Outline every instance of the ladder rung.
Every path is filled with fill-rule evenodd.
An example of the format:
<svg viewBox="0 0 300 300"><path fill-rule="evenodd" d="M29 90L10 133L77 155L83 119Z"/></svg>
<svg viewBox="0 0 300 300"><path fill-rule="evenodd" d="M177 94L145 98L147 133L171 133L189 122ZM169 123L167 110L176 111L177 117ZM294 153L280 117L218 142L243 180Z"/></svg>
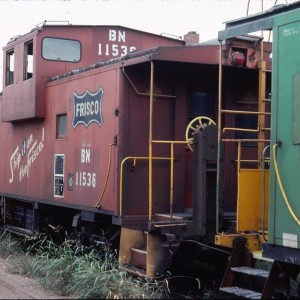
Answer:
<svg viewBox="0 0 300 300"><path fill-rule="evenodd" d="M260 164L258 163L261 163L261 160L246 160L240 159L239 161L242 162L256 163ZM264 161L264 162L268 162L271 160L269 158L265 158ZM235 162L239 162L237 161L239 160L235 160Z"/></svg>
<svg viewBox="0 0 300 300"><path fill-rule="evenodd" d="M246 160L240 159L239 161L242 162L257 163L259 164L260 162L260 160ZM239 160L235 160L235 162L239 162L237 161Z"/></svg>
<svg viewBox="0 0 300 300"><path fill-rule="evenodd" d="M270 140L268 139L221 139L221 141L226 142L270 142Z"/></svg>
<svg viewBox="0 0 300 300"><path fill-rule="evenodd" d="M271 113L269 112L262 112L248 111L232 110L221 110L222 113L240 114L245 114L260 115L271 115Z"/></svg>

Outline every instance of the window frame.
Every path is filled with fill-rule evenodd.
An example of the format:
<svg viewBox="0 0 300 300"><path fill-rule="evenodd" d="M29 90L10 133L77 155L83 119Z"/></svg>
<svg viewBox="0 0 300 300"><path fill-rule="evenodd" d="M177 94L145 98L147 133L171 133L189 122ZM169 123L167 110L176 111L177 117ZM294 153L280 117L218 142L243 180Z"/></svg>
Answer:
<svg viewBox="0 0 300 300"><path fill-rule="evenodd" d="M82 57L82 45L80 41L75 39L61 38L57 37L53 37L49 36L50 37L45 37L42 39L41 50L41 55L44 60L50 61L63 62L78 63L81 61ZM48 57L43 54L45 54L44 43L47 39L66 41L73 41L78 43L79 45L79 56L78 60L58 59L60 58L56 56L56 58L51 58L49 54L49 57Z"/></svg>
<svg viewBox="0 0 300 300"><path fill-rule="evenodd" d="M29 41L24 43L24 57L23 76L23 80L25 81L31 79L33 76L33 62L34 58L33 53L33 40L31 40ZM29 67L31 67L32 68L32 72L29 72ZM31 57L31 59L28 58ZM31 51L28 50L30 49ZM31 44L31 48L30 46Z"/></svg>
<svg viewBox="0 0 300 300"><path fill-rule="evenodd" d="M5 55L6 57L6 63L5 82L5 86L9 86L13 84L14 84L15 65L15 52L14 48L11 49L6 51Z"/></svg>
<svg viewBox="0 0 300 300"><path fill-rule="evenodd" d="M214 120L216 119L216 109L215 94L213 91L204 89L193 89L195 90L191 90L189 96L189 118L192 119L199 116L204 116L210 118ZM205 97L207 98L209 98L204 101L208 101L208 99L210 99L211 103L210 112L205 111L201 112L198 106L199 114L197 112L197 105L194 105L194 109L195 108L193 111L193 94L206 94ZM204 98L203 99L199 99L203 102ZM207 107L206 104L205 107ZM200 103L203 104L205 103Z"/></svg>
<svg viewBox="0 0 300 300"><path fill-rule="evenodd" d="M56 139L59 140L66 139L67 137L68 131L68 126L67 128L68 121L67 123L68 118L67 113L58 113L60 114L56 114ZM65 117L65 121L64 128L65 130L63 132L59 129L61 129L61 124L60 120L62 120L61 117Z"/></svg>

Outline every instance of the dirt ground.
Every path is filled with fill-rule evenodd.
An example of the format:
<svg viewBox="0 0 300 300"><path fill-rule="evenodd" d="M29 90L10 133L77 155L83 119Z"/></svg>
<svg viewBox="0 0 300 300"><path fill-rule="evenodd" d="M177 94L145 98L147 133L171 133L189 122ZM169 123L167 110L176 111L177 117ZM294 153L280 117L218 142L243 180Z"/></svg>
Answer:
<svg viewBox="0 0 300 300"><path fill-rule="evenodd" d="M38 281L19 275L10 273L6 270L10 261L6 259L0 258L0 299L74 299L71 297L62 297L54 294L53 292L46 290L39 285Z"/></svg>

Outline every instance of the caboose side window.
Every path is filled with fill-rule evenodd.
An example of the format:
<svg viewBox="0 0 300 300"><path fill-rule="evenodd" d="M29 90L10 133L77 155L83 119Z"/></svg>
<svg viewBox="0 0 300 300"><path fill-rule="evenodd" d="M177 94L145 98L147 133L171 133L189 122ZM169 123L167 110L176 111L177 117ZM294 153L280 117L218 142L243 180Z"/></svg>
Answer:
<svg viewBox="0 0 300 300"><path fill-rule="evenodd" d="M75 40L66 39L52 38L44 38L42 44L42 57L47 60L63 61L72 62L79 62L81 58L81 45L79 41Z"/></svg>
<svg viewBox="0 0 300 300"><path fill-rule="evenodd" d="M13 84L14 80L14 50L11 50L6 53L6 82L5 80L6 86Z"/></svg>
<svg viewBox="0 0 300 300"><path fill-rule="evenodd" d="M33 72L33 42L31 41L27 43L26 42L24 49L24 74L23 79L26 80L32 78Z"/></svg>
<svg viewBox="0 0 300 300"><path fill-rule="evenodd" d="M190 116L193 118L199 116L204 116L209 117L214 119L215 115L214 114L215 109L214 106L214 99L213 94L212 92L204 91L193 91L192 93L191 91L190 104Z"/></svg>
<svg viewBox="0 0 300 300"><path fill-rule="evenodd" d="M66 138L67 134L67 114L58 114L56 118L56 139L59 139Z"/></svg>

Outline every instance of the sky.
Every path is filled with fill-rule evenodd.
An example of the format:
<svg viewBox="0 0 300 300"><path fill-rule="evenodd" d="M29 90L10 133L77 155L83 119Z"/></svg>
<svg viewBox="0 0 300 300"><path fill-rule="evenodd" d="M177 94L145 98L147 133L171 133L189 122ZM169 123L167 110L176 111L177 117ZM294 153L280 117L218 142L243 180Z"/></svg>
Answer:
<svg viewBox="0 0 300 300"><path fill-rule="evenodd" d="M285 4L295 2L295 0L222 0L0 0L0 44L2 49L13 36L25 34L42 22L46 21L67 22L74 25L118 25L157 34L165 34L171 37L182 37L190 31L196 31L200 36L200 41L205 41L211 39L217 38L219 31L225 28L224 22L247 16L247 7L249 15L257 13L270 8L275 4ZM0 91L2 90L3 56L1 50L0 65Z"/></svg>

